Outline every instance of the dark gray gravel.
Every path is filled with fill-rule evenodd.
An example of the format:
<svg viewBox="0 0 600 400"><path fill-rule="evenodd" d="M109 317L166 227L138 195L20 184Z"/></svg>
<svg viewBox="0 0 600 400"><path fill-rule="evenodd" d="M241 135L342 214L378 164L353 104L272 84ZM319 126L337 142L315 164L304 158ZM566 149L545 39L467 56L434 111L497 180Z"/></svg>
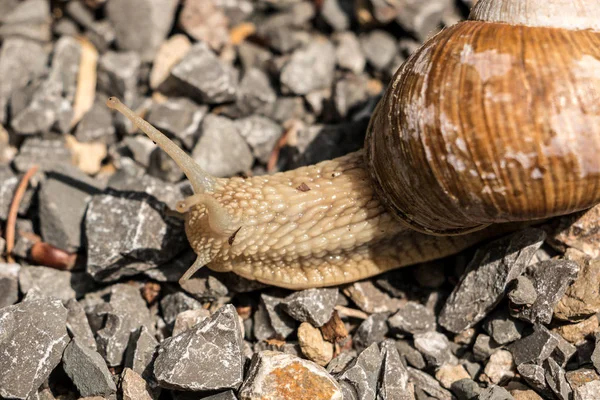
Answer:
<svg viewBox="0 0 600 400"><path fill-rule="evenodd" d="M64 352L62 361L64 370L77 388L81 396L85 397L96 396L103 396L107 397L115 393L117 389L110 372L102 356L94 350L89 348L84 344L79 342L78 339L73 339L66 348Z"/></svg>

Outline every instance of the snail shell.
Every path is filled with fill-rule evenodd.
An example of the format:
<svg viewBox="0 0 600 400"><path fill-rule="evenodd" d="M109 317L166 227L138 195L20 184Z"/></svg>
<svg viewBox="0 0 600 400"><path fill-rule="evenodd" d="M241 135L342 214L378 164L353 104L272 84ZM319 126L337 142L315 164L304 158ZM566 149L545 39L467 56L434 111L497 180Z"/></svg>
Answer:
<svg viewBox="0 0 600 400"><path fill-rule="evenodd" d="M588 208L600 202L600 1L480 0L468 20L442 31L411 56L395 76L372 118L366 141L367 158L376 191L392 212L413 229L432 234L456 234L480 229L490 223L542 219Z"/></svg>

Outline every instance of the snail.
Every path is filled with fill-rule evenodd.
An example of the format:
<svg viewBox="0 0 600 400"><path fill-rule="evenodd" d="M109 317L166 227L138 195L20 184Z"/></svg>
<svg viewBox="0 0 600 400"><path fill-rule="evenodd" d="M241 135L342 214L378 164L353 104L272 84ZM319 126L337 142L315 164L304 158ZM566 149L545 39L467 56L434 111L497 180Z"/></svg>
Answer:
<svg viewBox="0 0 600 400"><path fill-rule="evenodd" d="M339 285L372 276L391 269L435 259L456 253L504 229L502 223L541 220L586 209L600 202L600 39L600 2L580 0L479 0L468 19L438 33L413 54L396 73L370 120L364 149L336 159L269 176L214 178L201 169L185 152L113 97L106 104L125 115L176 161L189 180L195 194L177 204L177 211L185 214L186 235L198 258L180 280L182 284L204 265L216 271L232 271L248 279L292 289Z"/></svg>

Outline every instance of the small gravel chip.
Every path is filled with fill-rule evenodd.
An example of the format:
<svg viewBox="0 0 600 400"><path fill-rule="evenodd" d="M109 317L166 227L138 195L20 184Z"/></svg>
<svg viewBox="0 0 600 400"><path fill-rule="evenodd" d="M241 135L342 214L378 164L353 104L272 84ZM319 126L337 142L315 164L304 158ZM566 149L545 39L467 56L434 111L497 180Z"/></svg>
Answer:
<svg viewBox="0 0 600 400"><path fill-rule="evenodd" d="M398 330L403 333L418 334L435 330L436 325L435 320L435 316L431 310L419 303L411 301L404 305L393 315L389 318L388 323L392 330Z"/></svg>
<svg viewBox="0 0 600 400"><path fill-rule="evenodd" d="M356 351L351 350L346 352L342 352L333 359L331 361L327 366L327 370L331 375L336 375L344 371L357 356Z"/></svg>
<svg viewBox="0 0 600 400"><path fill-rule="evenodd" d="M201 125L201 136L193 150L192 156L197 163L206 171L210 174L219 177L231 176L237 173L248 171L252 166L254 158L250 149L246 141L241 135L235 123L231 120L225 117L209 114L204 119Z"/></svg>
<svg viewBox="0 0 600 400"><path fill-rule="evenodd" d="M261 306L263 306L268 316L268 320L273 331L281 338L286 339L296 328L296 322L287 314L283 310L282 303L286 300L276 292L271 295L264 293L261 294Z"/></svg>
<svg viewBox="0 0 600 400"><path fill-rule="evenodd" d="M64 139L44 139L35 137L26 139L21 146L13 161L14 166L18 172L25 172L35 165L39 166L40 171L48 171L56 168L60 164L67 164L71 166L72 153L67 147Z"/></svg>
<svg viewBox="0 0 600 400"><path fill-rule="evenodd" d="M496 343L503 345L516 341L522 337L522 332L525 326L523 322L510 317L506 309L502 308L495 312L487 318L483 326L484 330L493 338Z"/></svg>
<svg viewBox="0 0 600 400"><path fill-rule="evenodd" d="M219 393L206 397L202 397L203 400L239 400L236 396L234 391L230 390Z"/></svg>
<svg viewBox="0 0 600 400"><path fill-rule="evenodd" d="M300 323L297 333L298 341L303 354L312 361L321 366L325 366L332 360L334 349L333 344L324 340L321 331L307 322Z"/></svg>
<svg viewBox="0 0 600 400"><path fill-rule="evenodd" d="M157 380L162 387L179 390L202 391L236 388L243 382L243 337L238 315L233 305L226 305L214 313L211 317L206 319L189 330L177 336L168 338L160 344L154 367L154 373Z"/></svg>
<svg viewBox="0 0 600 400"><path fill-rule="evenodd" d="M461 380L466 379L470 380L470 376L466 369L461 365L457 365L445 364L438 368L435 374L435 378L439 381L442 386L447 389L451 389L454 383Z"/></svg>
<svg viewBox="0 0 600 400"><path fill-rule="evenodd" d="M235 123L238 131L252 149L254 157L264 164L268 162L275 145L283 133L283 128L269 118L257 115L254 115L249 117L236 120Z"/></svg>
<svg viewBox="0 0 600 400"><path fill-rule="evenodd" d="M542 366L532 363L525 363L517 366L517 370L523 380L530 386L545 397L548 398L554 398L553 393L548 386L546 381L544 368Z"/></svg>
<svg viewBox="0 0 600 400"><path fill-rule="evenodd" d="M597 372L600 374L600 333L595 334L595 345L594 350L591 357L591 360Z"/></svg>
<svg viewBox="0 0 600 400"><path fill-rule="evenodd" d="M572 344L579 345L585 342L586 338L599 332L599 321L597 316L595 315L589 318L577 323L564 325L554 328L554 331L560 334L565 339Z"/></svg>
<svg viewBox="0 0 600 400"><path fill-rule="evenodd" d="M362 51L365 56L367 61L377 70L383 70L391 63L398 51L397 48L397 43L394 37L385 31L381 30L374 30L361 36L360 41Z"/></svg>
<svg viewBox="0 0 600 400"><path fill-rule="evenodd" d="M120 386L123 398L123 400L153 400L157 397L150 385L138 374L130 368L125 368L121 375L121 379Z"/></svg>
<svg viewBox="0 0 600 400"><path fill-rule="evenodd" d="M297 50L293 53L289 62L282 68L280 79L283 90L300 95L305 95L316 90L327 89L331 87L333 82L336 62L335 49L333 45L327 40L321 38L311 41L307 46Z"/></svg>
<svg viewBox="0 0 600 400"><path fill-rule="evenodd" d="M556 337L558 341L557 345L551 354L551 358L553 358L560 366L564 368L567 363L576 352L577 348L566 340L560 335L556 333L552 332L552 334Z"/></svg>
<svg viewBox="0 0 600 400"><path fill-rule="evenodd" d="M182 292L178 292L167 295L160 301L160 305L164 321L170 325L174 323L178 315L182 312L189 310L201 309L203 306L201 302Z"/></svg>
<svg viewBox="0 0 600 400"><path fill-rule="evenodd" d="M396 345L397 349L400 355L405 361L409 365L417 369L423 369L427 366L425 360L420 352L412 346L406 341L402 340L397 340Z"/></svg>
<svg viewBox="0 0 600 400"><path fill-rule="evenodd" d="M387 321L388 315L381 313L379 314L373 314L363 321L356 330L353 337L353 344L356 349L360 351L372 345L372 344L380 342L384 340L388 331Z"/></svg>
<svg viewBox="0 0 600 400"><path fill-rule="evenodd" d="M321 289L310 289L296 292L286 297L281 305L282 309L289 315L296 320L300 322L308 322L316 327L321 327L330 320L339 296L339 292L337 288L325 288Z"/></svg>
<svg viewBox="0 0 600 400"><path fill-rule="evenodd" d="M403 6L401 10L396 17L397 22L406 30L414 32L422 42L433 33L437 31L444 17L452 7L452 0L433 0L426 2L402 2Z"/></svg>
<svg viewBox="0 0 600 400"><path fill-rule="evenodd" d="M355 74L359 74L363 72L366 64L366 59L363 54L359 40L353 32L342 32L335 35L334 38L336 45L336 60L337 64L340 68L349 70Z"/></svg>
<svg viewBox="0 0 600 400"><path fill-rule="evenodd" d="M266 350L254 354L246 379L239 392L240 400L255 400L267 398L297 400L304 399L327 400L342 400L341 386L321 367L314 363L288 354Z"/></svg>
<svg viewBox="0 0 600 400"><path fill-rule="evenodd" d="M377 386L380 373L382 366L383 357L378 347L377 343L373 343L356 357L342 373L336 376L339 382L344 381L352 386L355 390L359 399L375 399L377 392Z"/></svg>
<svg viewBox="0 0 600 400"><path fill-rule="evenodd" d="M248 116L254 114L269 115L272 111L277 98L277 93L273 88L267 75L261 70L257 68L250 68L245 73L239 85L236 102L236 106L242 114Z"/></svg>
<svg viewBox="0 0 600 400"><path fill-rule="evenodd" d="M20 264L4 263L0 263L0 309L12 305L18 301L19 297L19 285L18 280L19 278Z"/></svg>
<svg viewBox="0 0 600 400"><path fill-rule="evenodd" d="M96 339L99 353L103 356L109 366L117 366L121 364L132 332L142 326L150 327L152 324L149 311L144 300L136 287L125 284L116 284L110 287L110 298L106 312L104 327L96 332Z"/></svg>
<svg viewBox="0 0 600 400"><path fill-rule="evenodd" d="M176 336L181 333L190 329L194 326L210 316L210 312L203 308L198 309L193 309L180 312L177 316L174 324L172 336Z"/></svg>
<svg viewBox="0 0 600 400"><path fill-rule="evenodd" d="M569 400L572 394L572 390L566 379L565 372L563 368L551 358L544 361L544 365L546 381L548 385L555 395L559 400Z"/></svg>
<svg viewBox="0 0 600 400"><path fill-rule="evenodd" d="M344 31L349 29L353 12L352 8L346 0L324 0L320 12L320 16L330 27L336 31Z"/></svg>
<svg viewBox="0 0 600 400"><path fill-rule="evenodd" d="M450 343L445 335L438 332L427 332L414 335L414 345L423 355L430 366L438 367L444 364L456 364L457 360L452 352Z"/></svg>
<svg viewBox="0 0 600 400"><path fill-rule="evenodd" d="M469 378L465 378L457 381L452 384L451 389L452 393L460 400L477 400L479 396L483 390L476 382Z"/></svg>
<svg viewBox="0 0 600 400"><path fill-rule="evenodd" d="M92 106L83 116L81 120L78 124L75 131L75 138L81 143L98 142L108 144L116 143L116 131L114 125L111 111L105 104L106 99L102 99L98 96Z"/></svg>
<svg viewBox="0 0 600 400"><path fill-rule="evenodd" d="M208 107L199 105L189 99L181 97L169 98L164 102L160 103L154 103L149 111L148 122L167 135L171 135L177 138L189 149L192 149L198 138L199 134L200 125L208 111Z"/></svg>
<svg viewBox="0 0 600 400"><path fill-rule="evenodd" d="M511 344L508 349L513 355L516 365L533 362L536 363L540 363L548 358L552 353L558 344L560 342L555 335L542 325L535 325L533 333Z"/></svg>
<svg viewBox="0 0 600 400"><path fill-rule="evenodd" d="M424 372L411 367L407 367L409 373L410 379L414 384L416 390L420 390L439 400L452 400L452 396L451 392L445 389L432 377L428 374Z"/></svg>
<svg viewBox="0 0 600 400"><path fill-rule="evenodd" d="M590 382L586 383L574 390L574 398L578 400L596 400L598 395L600 392L600 380Z"/></svg>
<svg viewBox="0 0 600 400"><path fill-rule="evenodd" d="M600 377L593 369L578 369L580 370L570 371L566 373L566 378L573 391L573 398L576 400L595 400L600 392Z"/></svg>
<svg viewBox="0 0 600 400"><path fill-rule="evenodd" d="M100 57L98 64L98 88L104 92L120 97L124 104L131 106L134 104L137 94L137 85L141 64L141 60L138 54L134 52L122 52L108 51Z"/></svg>
<svg viewBox="0 0 600 400"><path fill-rule="evenodd" d="M63 355L63 368L78 390L82 397L99 396L103 396L108 397L116 392L116 387L111 374L104 360L100 354L81 343L75 337L66 348Z"/></svg>
<svg viewBox="0 0 600 400"><path fill-rule="evenodd" d="M184 197L181 186L174 184L168 184L161 180L148 175L139 176L136 173L132 174L123 169L117 172L111 176L108 182L108 187L121 192L141 192L150 196L165 204L171 209L175 209L177 202ZM115 193L116 196L121 193Z"/></svg>
<svg viewBox="0 0 600 400"><path fill-rule="evenodd" d="M379 391L379 396L384 399L405 400L410 400L414 399L414 385L409 380L408 371L403 363L393 340L388 339L380 343L380 348L383 359Z"/></svg>
<svg viewBox="0 0 600 400"><path fill-rule="evenodd" d="M458 333L474 325L482 319L500 302L509 283L523 273L530 261L542 244L546 236L543 230L536 229L527 229L495 241L478 249L473 259L469 264L461 280L447 300L440 314L438 323L451 332Z"/></svg>
<svg viewBox="0 0 600 400"><path fill-rule="evenodd" d="M576 278L580 267L574 261L560 260L548 260L532 265L527 268L526 274L533 283L538 295L535 302L530 306L513 313L514 316L532 323L541 323L548 324L551 322L554 309L560 300L564 295L568 287Z"/></svg>
<svg viewBox="0 0 600 400"><path fill-rule="evenodd" d="M476 360L482 361L487 359L499 349L501 345L495 342L492 338L487 335L483 334L479 334L476 339L473 345L473 353Z"/></svg>
<svg viewBox="0 0 600 400"><path fill-rule="evenodd" d="M160 90L167 93L191 98L199 103L218 104L234 101L238 87L237 77L232 66L221 61L213 51L203 42L198 42L192 46L181 61L172 69L171 74L160 86Z"/></svg>
<svg viewBox="0 0 600 400"><path fill-rule="evenodd" d="M530 279L525 276L521 275L514 281L514 285L507 295L512 304L519 306L531 306L536 301L537 297L537 292L533 284Z"/></svg>
<svg viewBox="0 0 600 400"><path fill-rule="evenodd" d="M87 241L87 272L97 280L113 280L125 276L132 275L165 263L183 251L188 245L184 232L182 221L166 216L166 206L147 193L121 192L109 189L105 193L93 196L88 206L85 218L85 233Z"/></svg>
<svg viewBox="0 0 600 400"><path fill-rule="evenodd" d="M131 369L145 379L151 379L153 370L153 364L158 348L159 344L155 337L151 334L146 326L142 326L131 334L124 359L124 366Z"/></svg>
<svg viewBox="0 0 600 400"><path fill-rule="evenodd" d="M562 320L579 320L600 312L600 291L597 283L600 282L600 260L593 260L575 249L571 249L565 254L565 258L576 262L580 267L579 273L575 282L568 287L566 292L555 308L554 313L554 317Z"/></svg>
<svg viewBox="0 0 600 400"><path fill-rule="evenodd" d="M489 381L495 384L499 384L509 380L515 376L515 366L512 354L506 350L500 350L491 355L485 367L484 372L485 375Z"/></svg>
<svg viewBox="0 0 600 400"><path fill-rule="evenodd" d="M405 303L399 299L390 297L389 295L375 286L371 280L356 282L344 288L343 293L347 296L362 310L368 313L374 313L395 312Z"/></svg>
<svg viewBox="0 0 600 400"><path fill-rule="evenodd" d="M505 389L499 386L494 385L482 391L477 400L514 400L513 396Z"/></svg>
<svg viewBox="0 0 600 400"><path fill-rule="evenodd" d="M369 82L365 75L357 75L359 76L348 74L335 82L334 95L334 101L337 112L342 117L347 117L351 112L365 103L369 99L368 86Z"/></svg>
<svg viewBox="0 0 600 400"><path fill-rule="evenodd" d="M69 341L66 327L67 311L63 306L60 300L41 297L33 299L27 298L23 302L0 309L0 349L0 372L0 398L26 399L36 391L60 362L63 352Z"/></svg>
<svg viewBox="0 0 600 400"><path fill-rule="evenodd" d="M67 329L71 337L78 340L79 343L95 351L97 347L94 336L90 326L84 309L82 305L74 299L70 299L64 304L68 311L67 320Z"/></svg>

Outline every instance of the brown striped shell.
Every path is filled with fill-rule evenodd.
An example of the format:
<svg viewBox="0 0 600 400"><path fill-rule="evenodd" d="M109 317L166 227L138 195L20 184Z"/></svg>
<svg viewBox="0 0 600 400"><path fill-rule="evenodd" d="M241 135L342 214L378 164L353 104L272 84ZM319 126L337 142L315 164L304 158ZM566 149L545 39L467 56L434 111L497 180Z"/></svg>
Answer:
<svg viewBox="0 0 600 400"><path fill-rule="evenodd" d="M411 56L395 76L372 118L366 142L367 158L377 191L390 210L413 229L434 234L456 234L478 229L491 223L540 219L586 209L600 202L600 2L580 0L479 0L469 20L442 31Z"/></svg>

